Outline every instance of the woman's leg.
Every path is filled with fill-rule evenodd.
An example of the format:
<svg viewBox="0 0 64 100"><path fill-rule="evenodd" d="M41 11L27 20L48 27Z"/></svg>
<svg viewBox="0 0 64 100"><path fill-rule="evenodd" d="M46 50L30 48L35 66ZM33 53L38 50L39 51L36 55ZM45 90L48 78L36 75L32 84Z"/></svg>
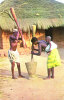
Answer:
<svg viewBox="0 0 64 100"><path fill-rule="evenodd" d="M48 78L51 78L51 68L49 68L48 71Z"/></svg>
<svg viewBox="0 0 64 100"><path fill-rule="evenodd" d="M48 71L48 77L44 78L45 79L50 79L51 77L51 68L49 68Z"/></svg>
<svg viewBox="0 0 64 100"><path fill-rule="evenodd" d="M54 78L54 68L55 67L51 68L52 75L51 78Z"/></svg>
<svg viewBox="0 0 64 100"><path fill-rule="evenodd" d="M18 73L20 77L21 75L20 63L17 63Z"/></svg>
<svg viewBox="0 0 64 100"><path fill-rule="evenodd" d="M21 75L20 63L17 63L17 65L19 77L23 77L23 75Z"/></svg>
<svg viewBox="0 0 64 100"><path fill-rule="evenodd" d="M14 72L15 62L13 62L12 61L11 66L12 78L15 79L14 74Z"/></svg>

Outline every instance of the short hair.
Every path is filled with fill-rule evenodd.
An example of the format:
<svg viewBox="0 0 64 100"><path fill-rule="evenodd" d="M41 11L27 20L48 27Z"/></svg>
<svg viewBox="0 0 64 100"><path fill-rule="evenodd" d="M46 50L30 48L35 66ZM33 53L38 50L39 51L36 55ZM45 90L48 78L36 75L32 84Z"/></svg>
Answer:
<svg viewBox="0 0 64 100"><path fill-rule="evenodd" d="M32 44L33 43L37 41L39 40L35 37L34 36L31 40Z"/></svg>
<svg viewBox="0 0 64 100"><path fill-rule="evenodd" d="M48 36L45 38L49 38L51 41L51 36Z"/></svg>

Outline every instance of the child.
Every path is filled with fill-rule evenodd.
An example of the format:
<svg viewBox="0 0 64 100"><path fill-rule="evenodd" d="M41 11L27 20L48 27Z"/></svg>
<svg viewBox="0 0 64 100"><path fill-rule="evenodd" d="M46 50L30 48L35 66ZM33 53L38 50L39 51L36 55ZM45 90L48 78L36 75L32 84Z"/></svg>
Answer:
<svg viewBox="0 0 64 100"><path fill-rule="evenodd" d="M48 79L53 78L54 78L54 67L61 65L60 57L57 49L57 45L53 42L51 41L51 37L49 36L47 36L46 41L48 44L48 45L45 50L46 50L46 51L48 54L47 66L48 70L48 78L47 76ZM51 75L52 73L52 77ZM47 50L47 48L48 48L48 49Z"/></svg>

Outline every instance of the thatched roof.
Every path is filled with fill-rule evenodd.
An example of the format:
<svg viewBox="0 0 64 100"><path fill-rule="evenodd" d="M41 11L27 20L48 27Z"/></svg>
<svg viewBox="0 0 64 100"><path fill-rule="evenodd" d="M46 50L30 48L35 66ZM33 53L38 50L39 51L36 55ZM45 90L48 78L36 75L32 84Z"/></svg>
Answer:
<svg viewBox="0 0 64 100"><path fill-rule="evenodd" d="M37 28L40 29L48 29L50 27L55 27L64 26L64 4L58 2L54 0L5 0L4 2L0 4L0 27L5 30L9 30L12 31L12 30L16 25L14 21L10 12L10 7L14 7L15 11L16 14L20 25L23 30L26 31L27 31L30 25L30 27L34 24L36 24Z"/></svg>

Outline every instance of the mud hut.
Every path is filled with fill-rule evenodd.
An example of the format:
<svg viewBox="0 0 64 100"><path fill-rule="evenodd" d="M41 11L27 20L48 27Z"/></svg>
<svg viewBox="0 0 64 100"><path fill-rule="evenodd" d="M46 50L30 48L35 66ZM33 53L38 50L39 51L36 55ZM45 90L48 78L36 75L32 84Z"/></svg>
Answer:
<svg viewBox="0 0 64 100"><path fill-rule="evenodd" d="M32 30L32 25L35 24L36 26L36 37L38 37L38 39L42 39L45 40L45 36L50 35L52 36L53 41L57 42L57 45L58 43L60 47L64 46L64 37L63 39L64 35L64 4L62 4L54 0L3 0L5 1L0 4L0 51L7 50L8 50L9 46L9 35L13 34L12 33L13 28L17 27L12 16L10 12L10 8L13 7L14 7L16 15L17 15L18 21L23 33L24 37L26 41L27 45L29 45L28 43L29 39L29 35L31 38ZM21 40L18 44L19 49L20 48L22 47L21 42ZM29 29L30 31L30 36L29 33Z"/></svg>

